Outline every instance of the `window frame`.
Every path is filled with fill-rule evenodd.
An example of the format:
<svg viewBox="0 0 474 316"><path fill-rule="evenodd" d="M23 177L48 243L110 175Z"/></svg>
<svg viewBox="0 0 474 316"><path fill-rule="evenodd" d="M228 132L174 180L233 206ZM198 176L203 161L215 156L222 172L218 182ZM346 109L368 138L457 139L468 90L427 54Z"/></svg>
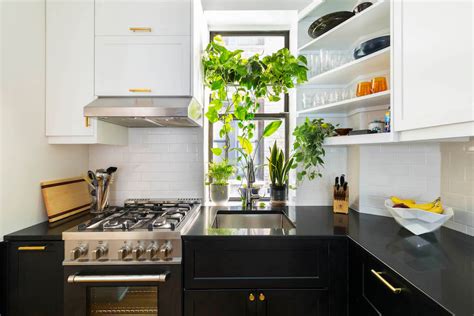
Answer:
<svg viewBox="0 0 474 316"><path fill-rule="evenodd" d="M285 155L288 160L290 149L290 138L289 102L289 96L286 92L284 96L284 112L274 113L256 113L255 116L254 121L276 120L280 119L284 121L285 131ZM290 31L210 31L210 37L211 41L216 35L239 37L237 36L275 36L284 37L284 48L289 49L290 37ZM214 138L213 123L209 122L208 137L208 152L209 162L213 162L213 154L211 150L214 144ZM230 201L236 201L241 199L230 197Z"/></svg>

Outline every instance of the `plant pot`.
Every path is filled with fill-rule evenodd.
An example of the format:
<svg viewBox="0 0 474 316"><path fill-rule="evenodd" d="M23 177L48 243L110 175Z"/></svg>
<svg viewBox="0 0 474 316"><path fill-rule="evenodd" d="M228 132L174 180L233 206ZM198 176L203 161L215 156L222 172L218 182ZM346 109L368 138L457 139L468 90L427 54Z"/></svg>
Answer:
<svg viewBox="0 0 474 316"><path fill-rule="evenodd" d="M217 205L224 204L229 201L229 185L211 184L210 185L210 195L211 201L217 204Z"/></svg>
<svg viewBox="0 0 474 316"><path fill-rule="evenodd" d="M271 201L272 205L280 206L284 206L287 204L288 194L287 186L286 185L282 187L271 186L270 189L270 193Z"/></svg>

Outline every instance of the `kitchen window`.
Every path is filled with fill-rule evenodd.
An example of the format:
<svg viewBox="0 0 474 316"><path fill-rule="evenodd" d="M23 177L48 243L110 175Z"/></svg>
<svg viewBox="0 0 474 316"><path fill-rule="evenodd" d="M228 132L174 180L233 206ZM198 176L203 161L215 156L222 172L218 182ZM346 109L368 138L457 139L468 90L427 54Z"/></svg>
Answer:
<svg viewBox="0 0 474 316"><path fill-rule="evenodd" d="M276 141L280 148L284 148L287 156L289 152L289 99L287 94L277 102L262 102L258 112L255 117L256 134L255 141L260 138L266 125L275 120L281 120L282 124L280 128L272 137L263 139L256 155L255 164L257 165L264 164L269 153L269 147ZM274 53L282 48L289 48L289 32L285 31L273 31L269 32L211 32L211 38L217 35L221 35L225 43L226 47L230 50L234 50L238 49L243 50L243 56L247 57L258 53L262 56ZM268 189L269 179L268 168L259 168L256 174L256 184L262 187L260 193L264 199L269 198ZM224 139L219 137L219 131L222 123L218 122L210 125L209 134L209 148L220 147L224 147ZM230 182L231 186L230 193L231 200L240 200L240 195L238 189L241 185L242 181L236 179L237 175L245 178L240 169L237 174ZM234 131L230 134L230 147L236 147L239 145L237 138L240 132L237 124L233 124ZM237 152L231 151L229 154L229 161L236 161L237 156ZM209 155L211 161L219 161L223 157L215 157L210 150Z"/></svg>

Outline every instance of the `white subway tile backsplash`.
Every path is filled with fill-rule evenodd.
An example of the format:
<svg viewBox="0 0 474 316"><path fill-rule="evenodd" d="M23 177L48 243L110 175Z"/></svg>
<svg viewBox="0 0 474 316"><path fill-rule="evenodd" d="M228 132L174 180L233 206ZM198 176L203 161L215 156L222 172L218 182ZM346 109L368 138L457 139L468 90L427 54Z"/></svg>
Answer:
<svg viewBox="0 0 474 316"><path fill-rule="evenodd" d="M119 167L115 181L111 187L111 203L121 205L126 198L148 198L203 197L204 170L203 151L203 130L199 128L160 128L140 129L129 129L129 146L118 146L98 145L90 146L89 153L89 169L97 169L113 165Z"/></svg>

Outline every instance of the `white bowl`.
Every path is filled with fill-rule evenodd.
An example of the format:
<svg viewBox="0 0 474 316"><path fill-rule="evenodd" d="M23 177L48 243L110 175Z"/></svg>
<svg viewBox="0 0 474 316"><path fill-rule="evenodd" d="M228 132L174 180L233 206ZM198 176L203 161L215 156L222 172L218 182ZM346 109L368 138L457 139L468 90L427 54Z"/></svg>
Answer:
<svg viewBox="0 0 474 316"><path fill-rule="evenodd" d="M453 208L445 207L442 214L433 213L419 209L409 208L392 208L393 202L389 199L385 200L385 205L387 209L397 222L402 226L414 234L419 235L434 231L441 226L452 217L454 213L452 209Z"/></svg>

